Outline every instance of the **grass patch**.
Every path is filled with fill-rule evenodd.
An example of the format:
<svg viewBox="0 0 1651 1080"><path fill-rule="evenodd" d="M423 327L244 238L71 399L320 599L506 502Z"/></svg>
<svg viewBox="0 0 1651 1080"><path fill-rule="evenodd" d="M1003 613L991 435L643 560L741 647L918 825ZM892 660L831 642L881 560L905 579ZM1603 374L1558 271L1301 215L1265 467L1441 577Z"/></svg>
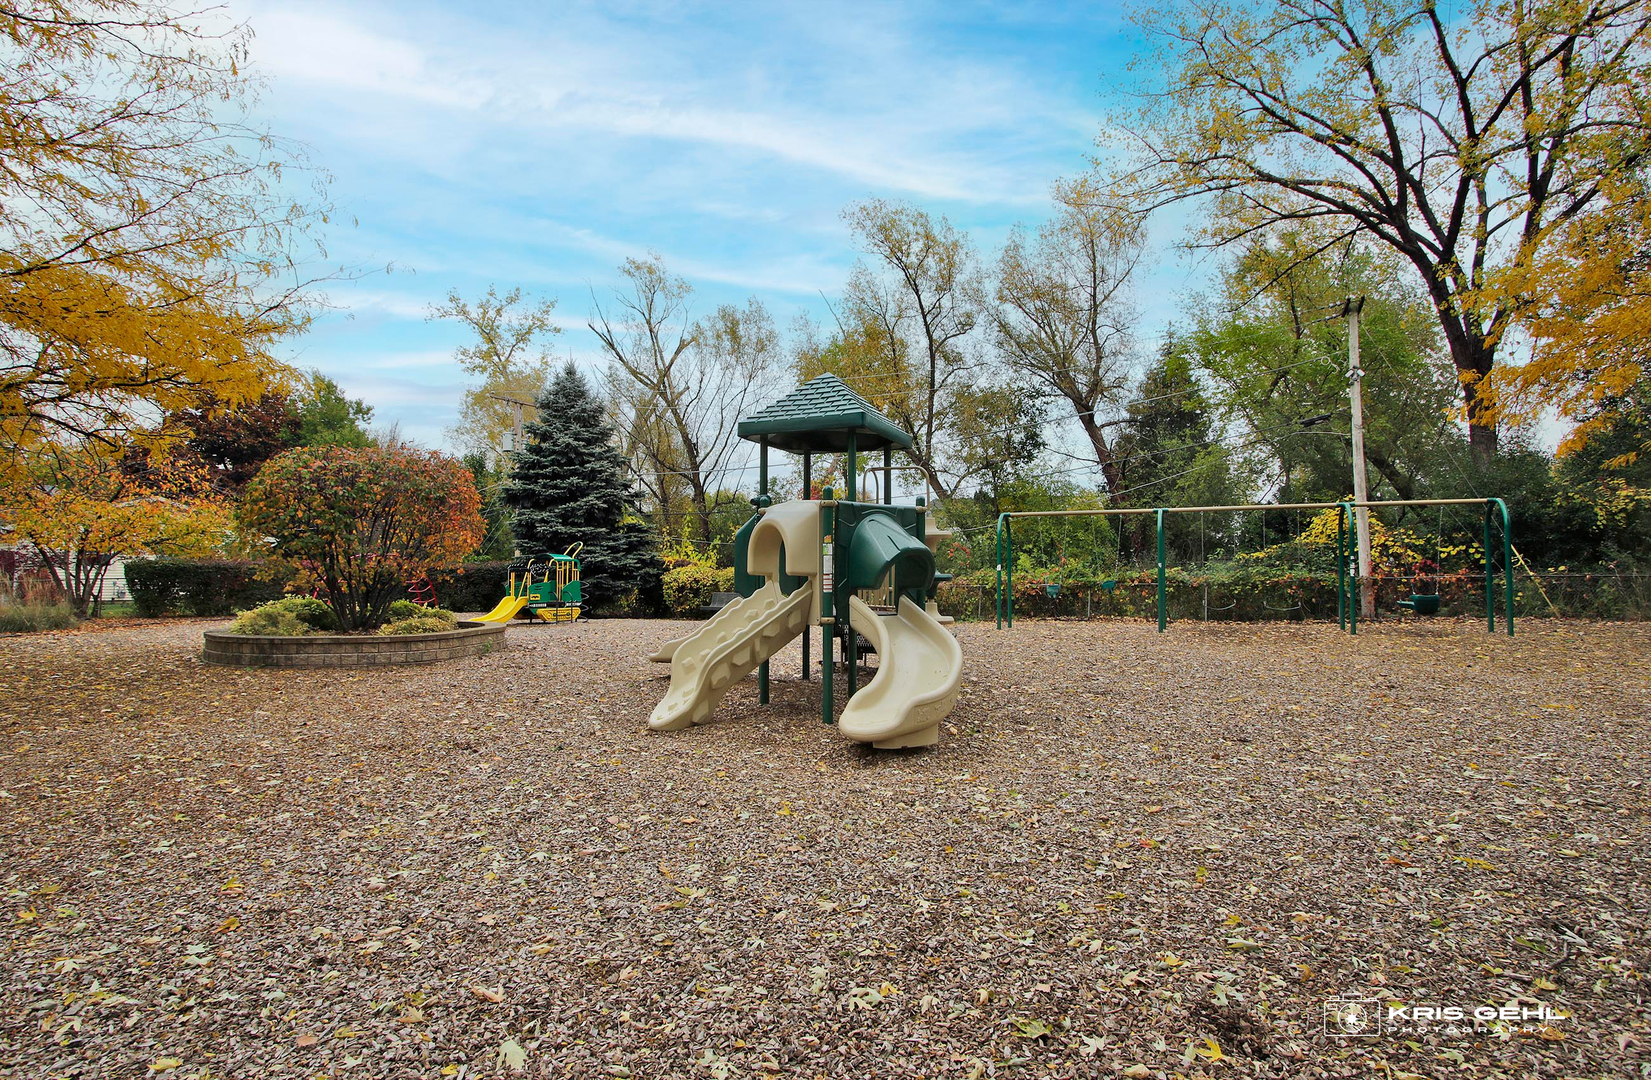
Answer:
<svg viewBox="0 0 1651 1080"><path fill-rule="evenodd" d="M67 604L25 603L0 604L0 632L21 633L63 629L75 626L79 620Z"/></svg>

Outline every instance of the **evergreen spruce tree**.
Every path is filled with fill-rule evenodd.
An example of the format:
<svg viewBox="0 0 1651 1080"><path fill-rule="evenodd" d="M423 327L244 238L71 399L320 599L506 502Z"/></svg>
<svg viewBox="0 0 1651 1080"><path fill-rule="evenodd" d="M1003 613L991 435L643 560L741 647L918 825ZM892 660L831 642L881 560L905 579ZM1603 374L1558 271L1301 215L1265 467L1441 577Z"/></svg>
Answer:
<svg viewBox="0 0 1651 1080"><path fill-rule="evenodd" d="M555 376L537 402L538 418L526 426L527 445L518 450L502 497L515 511L514 529L518 550L525 556L560 554L577 541L585 545L580 555L586 608L617 601L635 590L647 594L657 590L660 566L651 529L641 520L635 494L624 473L624 459L615 446L615 432L605 417L604 404L571 362Z"/></svg>
<svg viewBox="0 0 1651 1080"><path fill-rule="evenodd" d="M1172 337L1162 345L1158 359L1143 375L1114 444L1124 477L1125 504L1140 507L1214 505L1242 502L1230 452L1218 439L1215 408L1203 391L1186 350ZM1225 532L1228 523L1218 515L1201 522L1198 515L1168 515L1165 522L1166 542L1172 562L1195 562L1234 539ZM1149 515L1126 520L1127 546L1138 559L1152 560L1155 556L1156 536Z"/></svg>

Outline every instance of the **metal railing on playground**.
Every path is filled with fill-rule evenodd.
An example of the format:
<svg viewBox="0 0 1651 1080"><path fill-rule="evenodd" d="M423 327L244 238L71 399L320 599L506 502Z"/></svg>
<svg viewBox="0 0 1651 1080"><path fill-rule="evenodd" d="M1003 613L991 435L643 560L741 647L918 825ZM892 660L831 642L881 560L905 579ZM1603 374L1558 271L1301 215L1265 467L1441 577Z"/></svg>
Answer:
<svg viewBox="0 0 1651 1080"><path fill-rule="evenodd" d="M1483 574L1487 630L1496 631L1496 570L1492 543L1495 523L1500 523L1502 592L1507 635L1513 636L1515 595L1509 513L1502 498L1451 499L1266 504L1141 508L1117 508L1008 512L998 515L996 534L996 627L1013 626L1013 521L1017 519L1153 515L1156 529L1155 605L1158 631L1163 633L1168 623L1165 516L1169 514L1337 509L1337 614L1339 626L1356 635L1358 631L1361 585L1374 585L1374 579L1361 579L1354 541L1356 516L1377 508L1484 506Z"/></svg>

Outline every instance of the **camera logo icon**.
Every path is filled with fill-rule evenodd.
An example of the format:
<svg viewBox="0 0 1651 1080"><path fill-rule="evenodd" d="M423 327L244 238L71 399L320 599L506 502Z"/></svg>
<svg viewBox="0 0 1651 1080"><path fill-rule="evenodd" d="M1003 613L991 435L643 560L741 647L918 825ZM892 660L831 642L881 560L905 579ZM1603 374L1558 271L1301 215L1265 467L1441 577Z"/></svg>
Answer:
<svg viewBox="0 0 1651 1080"><path fill-rule="evenodd" d="M1376 998L1333 998L1323 1003L1323 1030L1325 1035L1340 1038L1376 1038L1382 1033L1381 1004Z"/></svg>

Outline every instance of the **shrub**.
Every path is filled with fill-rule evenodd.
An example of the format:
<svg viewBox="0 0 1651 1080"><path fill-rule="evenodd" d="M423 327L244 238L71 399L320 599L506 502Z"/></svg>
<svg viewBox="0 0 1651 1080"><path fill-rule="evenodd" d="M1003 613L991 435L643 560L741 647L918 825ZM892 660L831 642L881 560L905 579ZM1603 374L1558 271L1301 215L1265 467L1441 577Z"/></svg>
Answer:
<svg viewBox="0 0 1651 1080"><path fill-rule="evenodd" d="M432 617L444 620L450 628L457 625L457 616L454 611L439 607L425 607L411 600L398 600L392 602L387 611L387 621L392 622L411 618Z"/></svg>
<svg viewBox="0 0 1651 1080"><path fill-rule="evenodd" d="M300 595L290 595L267 606L289 612L315 632L333 632L338 629L336 617L328 604L312 597Z"/></svg>
<svg viewBox="0 0 1651 1080"><path fill-rule="evenodd" d="M666 606L671 613L680 616L691 616L711 601L712 592L733 590L733 568L716 569L700 564L690 564L667 570L662 579Z"/></svg>
<svg viewBox="0 0 1651 1080"><path fill-rule="evenodd" d="M453 629L457 623L448 612L449 619L432 614L417 615L389 622L378 629L377 633L383 635L407 635L445 632Z"/></svg>
<svg viewBox="0 0 1651 1080"><path fill-rule="evenodd" d="M388 621L393 621L423 615L427 609L414 601L407 599L400 599L391 602L386 612Z"/></svg>
<svg viewBox="0 0 1651 1080"><path fill-rule="evenodd" d="M301 636L312 632L312 628L290 610L283 608L278 601L241 613L229 627L227 633L254 636Z"/></svg>
<svg viewBox="0 0 1651 1080"><path fill-rule="evenodd" d="M78 618L72 608L66 603L25 602L0 604L0 632L33 632L68 628L77 624Z"/></svg>
<svg viewBox="0 0 1651 1080"><path fill-rule="evenodd" d="M415 611L396 615L389 621L399 621L410 618L435 619L444 623L448 629L456 628L458 622L458 618L455 612L440 607L425 608L414 605Z"/></svg>
<svg viewBox="0 0 1651 1080"><path fill-rule="evenodd" d="M126 562L124 570L126 581L139 615L149 617L182 614L218 616L252 608L281 597L284 583L289 575L287 568L275 563L213 559L145 559Z"/></svg>
<svg viewBox="0 0 1651 1080"><path fill-rule="evenodd" d="M271 537L278 553L302 565L307 575L323 586L341 630L372 629L384 623L390 603L405 596L407 581L455 563L479 544L483 533L479 496L470 473L460 462L436 453L411 449L320 447L289 450L271 459L249 485L237 516L251 534Z"/></svg>

